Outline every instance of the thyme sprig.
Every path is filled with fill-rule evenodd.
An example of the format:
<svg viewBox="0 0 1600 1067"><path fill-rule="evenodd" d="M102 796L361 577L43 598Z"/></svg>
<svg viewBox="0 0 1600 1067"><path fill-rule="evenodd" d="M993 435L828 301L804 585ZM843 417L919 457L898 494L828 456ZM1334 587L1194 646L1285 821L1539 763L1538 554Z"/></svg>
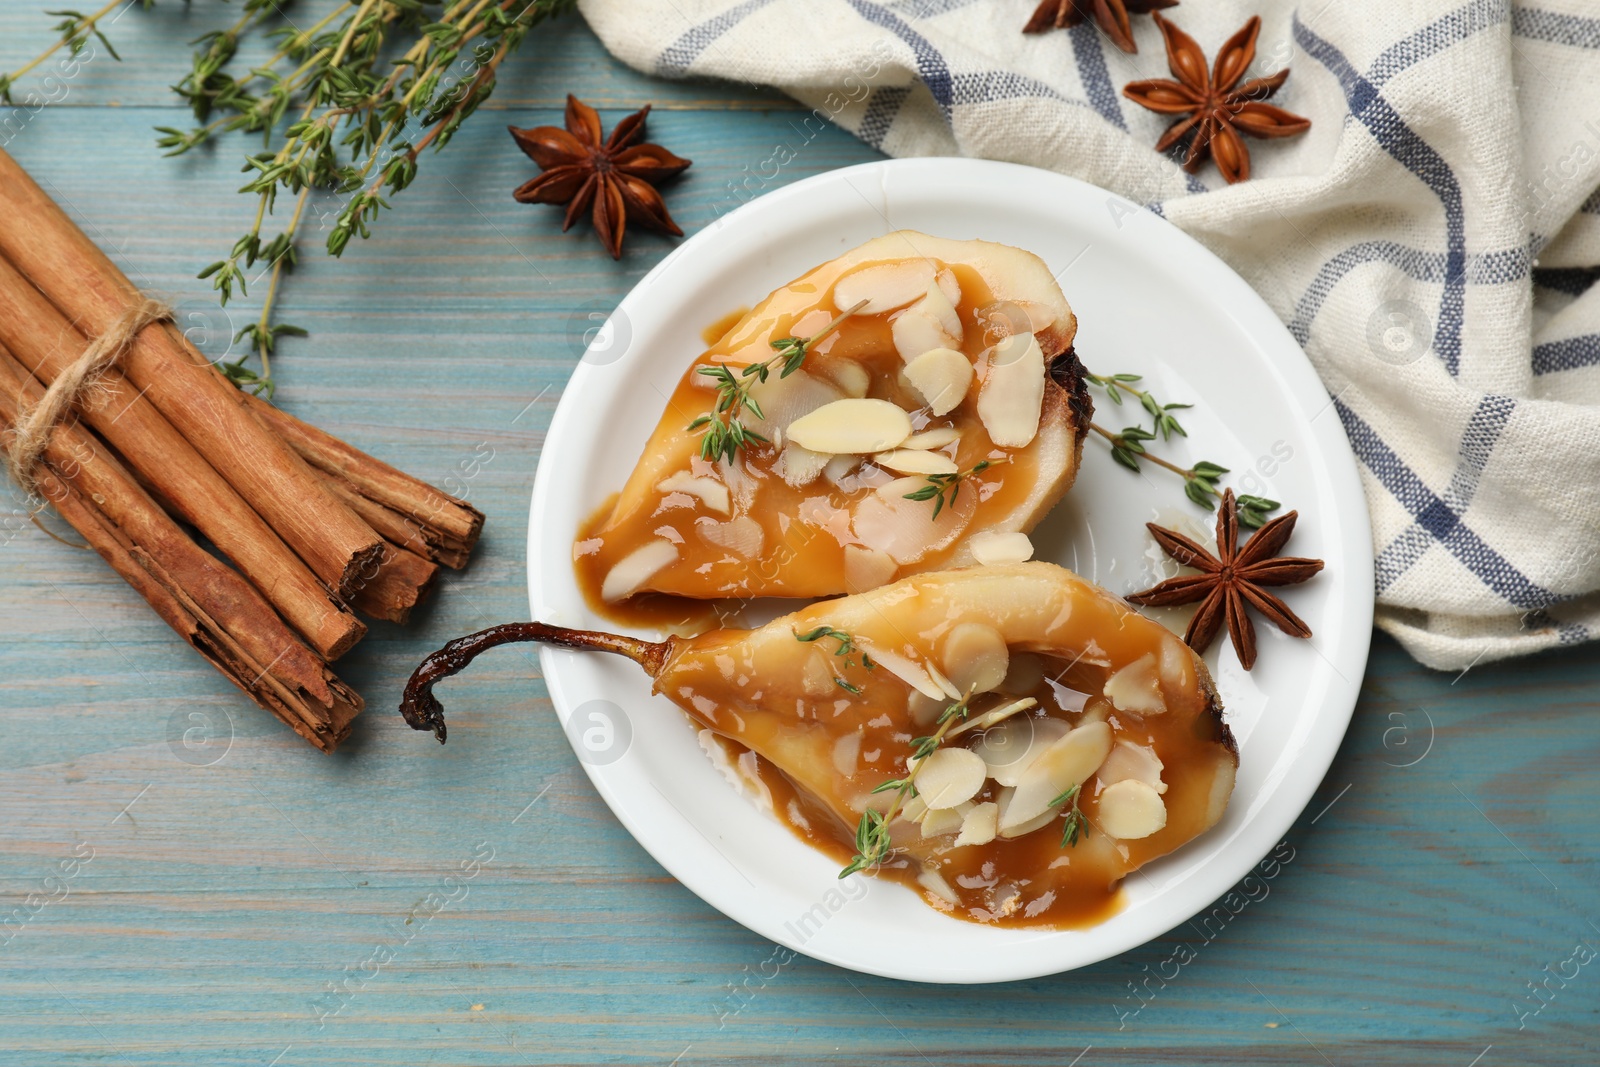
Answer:
<svg viewBox="0 0 1600 1067"><path fill-rule="evenodd" d="M839 875L840 880L864 869L882 864L893 851L890 829L891 824L908 799L915 796L915 779L923 761L938 749L956 722L967 717L974 694L969 693L959 701L946 707L938 718L936 731L932 735L912 739L913 752L908 761L909 768L905 777L886 781L872 790L873 794L895 791L888 809L881 813L869 807L862 815L855 833L856 854Z"/></svg>
<svg viewBox="0 0 1600 1067"><path fill-rule="evenodd" d="M775 354L763 361L746 365L736 374L724 363L699 368L697 373L714 379L717 396L711 411L694 419L688 426L689 431L703 431L699 454L708 461L721 457L732 463L740 449L752 442L767 442L768 438L744 425L743 414L747 409L758 419L766 419L759 402L751 393L753 386L767 382L775 364L782 364L779 378L786 378L800 369L815 344L835 331L843 321L864 307L869 301L863 300L836 317L818 332L807 338L786 337L769 342Z"/></svg>
<svg viewBox="0 0 1600 1067"><path fill-rule="evenodd" d="M805 643L811 643L826 638L836 641L838 645L835 656L843 659L843 668L850 669L857 665L855 654L860 653L860 664L868 671L874 670L877 665L865 651L858 648L852 636L846 632L824 625L804 634L795 633L796 640ZM864 691L858 686L836 675L833 682L839 687L857 696Z"/></svg>
<svg viewBox="0 0 1600 1067"><path fill-rule="evenodd" d="M297 246L307 222L316 219L327 232L327 253L339 257L353 239L370 237L372 221L416 178L420 153L445 147L459 127L493 92L497 70L536 24L575 7L575 0L345 0L316 23L301 28L289 22L277 0L244 0L230 25L197 37L190 70L173 88L188 104L197 124L193 128L159 127L157 145L177 156L230 132L262 135L261 150L246 156L243 170L250 176L239 192L255 198L254 222L224 258L207 266L198 277L210 279L223 305L266 276L268 283L260 314L233 337L250 345L238 359L218 365L235 383L259 393L272 391L271 358L281 337L305 335L303 330L274 322L283 281L297 263ZM35 60L0 78L0 100L9 103L12 85L62 47L77 55L94 36L111 51L98 23L127 0L113 0L94 13L60 12L59 41ZM271 36L277 48L262 62L236 77L227 70L245 39L257 31ZM295 198L292 214L282 233L267 234L280 191ZM343 202L323 214L310 209L313 190L337 193ZM245 365L255 356L259 370Z"/></svg>
<svg viewBox="0 0 1600 1067"><path fill-rule="evenodd" d="M1132 384L1142 380L1141 376L1127 373L1104 376L1086 373L1087 380L1105 390L1108 399L1120 406L1126 393L1137 398L1143 410L1153 418L1152 427L1148 429L1141 424L1124 427L1121 431L1113 431L1093 422L1091 428L1110 443L1113 460L1136 473L1142 470L1141 461L1146 460L1181 477L1187 498L1210 512L1223 495L1218 480L1230 470L1206 459L1186 468L1150 452L1144 445L1155 440L1170 441L1174 435L1188 437L1187 432L1173 412L1193 408L1191 404L1164 404L1151 393ZM1258 529L1268 521L1268 516L1282 506L1280 502L1263 497L1245 494L1237 498L1239 523L1249 529Z"/></svg>
<svg viewBox="0 0 1600 1067"><path fill-rule="evenodd" d="M1065 812L1065 821L1062 832L1061 848L1075 847L1080 835L1086 839L1089 833L1089 825L1078 804L1081 785L1075 785L1051 801L1051 808L1070 804L1070 809Z"/></svg>
<svg viewBox="0 0 1600 1067"><path fill-rule="evenodd" d="M937 518L945 506L954 506L962 484L967 479L1005 460L982 460L966 471L944 474L930 474L925 476L926 484L910 493L904 494L904 498L916 501L932 500L934 504L933 518Z"/></svg>
<svg viewBox="0 0 1600 1067"><path fill-rule="evenodd" d="M72 10L45 11L46 15L63 19L53 27L59 39L39 55L14 71L0 73L0 104L15 105L11 91L16 82L40 66L60 49L66 48L70 56L79 56L87 46L91 37L98 40L115 60L120 61L120 56L99 27L99 22L116 9L125 5L126 0L111 0L91 15ZM143 0L143 7L149 8L154 0Z"/></svg>

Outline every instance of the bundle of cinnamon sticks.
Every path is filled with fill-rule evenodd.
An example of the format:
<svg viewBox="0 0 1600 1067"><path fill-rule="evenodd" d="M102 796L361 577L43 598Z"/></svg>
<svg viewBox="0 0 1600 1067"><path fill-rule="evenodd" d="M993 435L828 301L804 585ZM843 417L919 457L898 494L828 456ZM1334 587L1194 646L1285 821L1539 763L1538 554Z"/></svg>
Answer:
<svg viewBox="0 0 1600 1067"><path fill-rule="evenodd" d="M484 516L476 509L235 388L170 323L145 325L76 405L74 417L57 424L30 476L36 490L193 647L244 692L326 753L346 736L363 700L328 667L367 632L356 613L401 623L430 589L440 566L464 567L481 531ZM20 421L85 351L146 299L12 158L0 149L0 446L13 443ZM225 560L201 547L196 536L205 538Z"/></svg>

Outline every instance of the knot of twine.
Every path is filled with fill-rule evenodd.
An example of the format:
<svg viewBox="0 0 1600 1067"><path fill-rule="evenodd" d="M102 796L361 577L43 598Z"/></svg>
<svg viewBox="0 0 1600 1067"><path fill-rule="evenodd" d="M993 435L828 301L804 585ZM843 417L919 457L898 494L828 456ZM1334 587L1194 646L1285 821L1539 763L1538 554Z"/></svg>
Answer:
<svg viewBox="0 0 1600 1067"><path fill-rule="evenodd" d="M119 362L141 330L154 323L171 320L174 314L171 307L159 301L145 299L124 314L55 379L36 404L22 406L4 458L12 476L28 495L37 494L34 472L54 430L104 373Z"/></svg>

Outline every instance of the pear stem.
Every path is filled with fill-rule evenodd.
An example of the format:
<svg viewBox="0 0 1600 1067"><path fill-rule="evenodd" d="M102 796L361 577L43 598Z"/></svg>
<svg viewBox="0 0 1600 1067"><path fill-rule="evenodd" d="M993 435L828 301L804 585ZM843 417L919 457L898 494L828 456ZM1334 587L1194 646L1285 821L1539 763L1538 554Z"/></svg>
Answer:
<svg viewBox="0 0 1600 1067"><path fill-rule="evenodd" d="M652 642L610 633L577 630L532 622L499 625L453 640L426 658L407 683L399 709L408 724L415 730L431 730L441 743L445 743L447 731L442 706L433 693L434 684L463 670L480 654L500 645L521 642L537 642L580 651L602 651L624 656L638 663L653 678L660 673L671 650L672 641Z"/></svg>

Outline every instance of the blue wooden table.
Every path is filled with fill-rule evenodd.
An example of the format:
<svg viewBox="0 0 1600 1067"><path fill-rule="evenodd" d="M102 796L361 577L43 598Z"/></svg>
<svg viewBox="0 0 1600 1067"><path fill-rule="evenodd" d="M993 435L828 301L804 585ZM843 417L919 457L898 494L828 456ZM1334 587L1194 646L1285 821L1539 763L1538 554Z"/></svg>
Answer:
<svg viewBox="0 0 1600 1067"><path fill-rule="evenodd" d="M577 20L542 30L504 74L495 100L339 264L307 254L283 310L314 336L286 343L277 367L285 407L440 485L452 477L490 518L480 555L407 630L382 624L339 668L370 701L343 751L324 758L250 704L178 641L98 559L19 524L10 499L0 569L7 639L0 646L0 1064L196 1065L693 1063L1160 1064L1511 1065L1600 1063L1600 855L1594 810L1600 791L1600 655L1592 646L1452 676L1427 672L1379 637L1351 732L1317 798L1288 836L1278 876L1210 940L1187 925L1125 956L1064 976L988 988L928 987L858 976L781 951L711 910L665 874L617 824L590 787L553 717L534 656L514 648L493 655L452 688L452 743L442 750L391 712L411 666L446 638L526 614L523 554L528 493L550 416L596 310L609 308L671 245L635 234L616 264L586 234L560 235L558 211L515 205L508 193L532 172L503 126L557 123L567 90L600 105L608 122L651 100L653 138L696 161L667 199L690 233L726 208L727 183L785 142L801 146L782 182L875 156L839 130L811 137L785 99L732 86L651 82L612 62ZM126 62L90 62L57 105L30 116L8 147L142 286L174 300L213 356L249 317L253 298L221 313L196 273L248 226L234 144L174 161L161 159L150 128L186 122L167 86L187 63L185 42L224 17L208 0L128 13L112 31ZM10 69L49 41L36 1L6 0L0 7L0 69Z"/></svg>

